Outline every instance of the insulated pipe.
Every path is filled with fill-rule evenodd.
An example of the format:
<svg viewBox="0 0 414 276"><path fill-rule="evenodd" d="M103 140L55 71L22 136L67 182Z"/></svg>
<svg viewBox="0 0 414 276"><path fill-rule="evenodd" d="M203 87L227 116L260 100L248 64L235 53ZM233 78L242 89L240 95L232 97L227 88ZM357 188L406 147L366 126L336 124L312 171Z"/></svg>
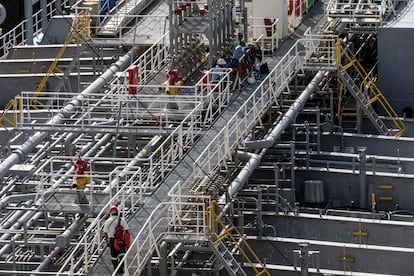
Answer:
<svg viewBox="0 0 414 276"><path fill-rule="evenodd" d="M111 80L116 73L125 69L129 65L130 61L135 55L135 49L131 49L127 54L122 57L109 68L90 85L63 108L60 112L47 122L47 124L52 125L61 123L75 112L76 108L80 107L85 95L93 93L100 89ZM26 155L30 152L44 139L48 136L48 133L39 131L33 135L22 145L7 157L4 161L0 163L0 178L5 176L12 166L24 160Z"/></svg>
<svg viewBox="0 0 414 276"><path fill-rule="evenodd" d="M319 84L327 72L323 71L319 71L298 98L291 106L270 134L265 139L253 141L246 141L244 144L247 150L267 148L271 147L276 141L279 137L283 131L290 123L294 121L299 112L301 111L311 95L319 86Z"/></svg>

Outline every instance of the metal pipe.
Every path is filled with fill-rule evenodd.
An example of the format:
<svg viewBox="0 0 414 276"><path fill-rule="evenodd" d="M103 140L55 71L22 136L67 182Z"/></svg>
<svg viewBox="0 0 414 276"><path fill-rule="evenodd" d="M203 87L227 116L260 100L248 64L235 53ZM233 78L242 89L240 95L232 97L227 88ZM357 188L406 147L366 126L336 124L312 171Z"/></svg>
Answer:
<svg viewBox="0 0 414 276"><path fill-rule="evenodd" d="M218 201L218 204L223 205L222 212L218 215L220 217L227 213L232 202L226 202L227 195L231 198L235 197L240 189L244 186L250 176L260 163L268 148L273 145L284 130L293 120L297 115L311 95L318 87L320 82L327 73L324 71L319 71L294 103L278 123L270 134L265 139L256 141L246 141L245 145L247 149L262 149L260 154L249 153L247 152L242 154L241 152L237 153L238 155L243 157L250 156L250 159L230 185L225 195L222 195Z"/></svg>
<svg viewBox="0 0 414 276"><path fill-rule="evenodd" d="M83 216L70 225L71 226L66 229L63 234L59 235L55 240L57 245L54 249L46 258L36 269L35 272L40 272L44 270L49 264L51 262L52 262L56 255L58 255L63 248L68 245L69 241L80 227L81 227L88 217L89 216Z"/></svg>
<svg viewBox="0 0 414 276"><path fill-rule="evenodd" d="M95 93L111 80L116 73L123 70L128 66L130 61L135 55L135 50L134 48L112 65L89 86L85 89L70 102L56 115L47 122L47 124L52 125L59 124L69 117L75 112L76 108L80 107L87 94ZM25 156L31 151L44 139L48 136L48 132L42 132L38 131L33 135L22 145L7 157L4 161L0 163L0 178L5 176L6 174L12 166L24 160Z"/></svg>
<svg viewBox="0 0 414 276"><path fill-rule="evenodd" d="M27 210L19 210L15 212L5 221L2 221L0 228L1 230L10 228L26 211ZM33 201L28 201L22 204L22 205L26 207L30 205L32 202Z"/></svg>
<svg viewBox="0 0 414 276"><path fill-rule="evenodd" d="M227 193L228 194L226 195L222 195L218 201L219 204L225 204L226 200L226 196L228 195L231 198L235 197L240 189L243 187L247 180L256 168L260 163L263 157L267 150L265 147L260 153L260 154L249 153L247 152L243 154L245 155L249 155L250 159L246 164L241 171L233 181L228 188Z"/></svg>
<svg viewBox="0 0 414 276"><path fill-rule="evenodd" d="M299 112L303 109L304 105L308 100L311 95L319 86L319 84L327 72L323 71L319 71L301 94L298 98L291 106L270 134L265 139L253 141L246 141L244 144L247 150L267 148L271 147L276 141L279 137L285 128L293 121L294 121Z"/></svg>
<svg viewBox="0 0 414 276"><path fill-rule="evenodd" d="M43 262L36 270L37 272L41 271L46 268L53 258L67 245L70 239L77 230L82 223L77 221L77 222L72 223L70 227L61 235L56 238L56 242L57 246L53 251ZM160 136L156 136L151 140L137 156L128 165L111 183L107 188L105 188L104 192L108 192L121 178L125 176L127 172L142 161L142 158L144 158L151 153L152 147L159 142L162 137ZM101 147L112 135L108 134L100 139L99 143L96 143L92 149L88 152L88 156L95 151ZM66 177L62 177L54 186L59 184L60 181ZM69 171L74 169L72 167Z"/></svg>
<svg viewBox="0 0 414 276"><path fill-rule="evenodd" d="M10 180L8 184L4 187L3 188L0 192L0 198L1 198L6 194L7 194L12 190L14 190L13 185L14 187L16 181L17 180L14 179Z"/></svg>
<svg viewBox="0 0 414 276"><path fill-rule="evenodd" d="M164 241L162 241L160 247L160 252L161 254L159 264L159 275L162 276L166 276L168 275L167 270L168 272L167 257L167 253L168 243Z"/></svg>
<svg viewBox="0 0 414 276"><path fill-rule="evenodd" d="M39 195L36 193L33 193L29 194L23 194L11 195L4 198L0 201L0 210L1 210L6 207L8 203L13 202L18 202L32 200Z"/></svg>
<svg viewBox="0 0 414 276"><path fill-rule="evenodd" d="M116 186L119 182L119 180L123 179L127 175L130 170L136 170L136 168L134 168L142 163L144 158L148 157L151 153L153 148L157 147L156 146L160 141L162 137L162 136L158 135L153 137L147 145L145 145L143 149L136 155L134 159L132 159L124 169L113 179L108 187L104 189L103 193L109 193L110 189L112 189L112 187L116 187Z"/></svg>
<svg viewBox="0 0 414 276"><path fill-rule="evenodd" d="M62 234L57 236L55 240L57 246L61 248L62 248L66 247L69 243L70 240L79 228L81 227L88 217L87 215L81 217L80 218L72 223ZM35 270L38 271L42 271L40 270Z"/></svg>
<svg viewBox="0 0 414 276"><path fill-rule="evenodd" d="M25 213L23 217L14 225L13 225L12 229L16 229L22 226L25 220L29 220L28 221L25 226L30 227L44 212L38 212L34 214L34 211ZM48 191L44 192L44 198L46 198L54 193L53 190L57 188L60 184L64 182L69 175L73 173L74 168L72 167L67 171L66 175L61 177ZM88 156L92 156L100 147L103 143L107 143L108 139L110 139L112 135L108 134L101 138L99 142L95 143L91 149L85 154ZM22 200L28 195L15 195L17 196L12 196L4 198L0 201L0 206L6 206L7 203L13 200ZM9 249L10 245L11 244L8 244L3 246L0 250L0 257ZM0 239L8 239L13 234L5 234L0 237ZM17 239L21 234L16 234L14 239ZM38 194L30 194L28 196L35 196ZM59 252L53 254L59 253L62 248L59 248ZM31 215L33 217L30 219Z"/></svg>
<svg viewBox="0 0 414 276"><path fill-rule="evenodd" d="M20 228L24 223L27 219L28 221L26 223L27 227L30 227L32 223L33 223L39 219L43 213L41 212L29 211L24 214L10 229L13 230ZM3 246L0 250L0 256L1 256L6 253L9 249L11 245L11 243L8 244ZM0 238L0 240L4 240L8 239L13 235L10 233L6 233L8 234L3 234ZM17 234L14 236L14 240L15 239L21 236L21 234ZM31 216L32 218L28 220Z"/></svg>

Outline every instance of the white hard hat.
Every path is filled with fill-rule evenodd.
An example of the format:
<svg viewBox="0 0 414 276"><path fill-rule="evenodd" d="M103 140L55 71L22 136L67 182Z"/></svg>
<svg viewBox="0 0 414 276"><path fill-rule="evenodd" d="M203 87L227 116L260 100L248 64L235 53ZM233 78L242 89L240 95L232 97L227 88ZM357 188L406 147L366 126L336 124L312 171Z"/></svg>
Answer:
<svg viewBox="0 0 414 276"><path fill-rule="evenodd" d="M218 65L226 65L226 61L222 58L219 58L217 62Z"/></svg>
<svg viewBox="0 0 414 276"><path fill-rule="evenodd" d="M253 77L248 77L247 82L250 84L255 84L256 83L256 79Z"/></svg>

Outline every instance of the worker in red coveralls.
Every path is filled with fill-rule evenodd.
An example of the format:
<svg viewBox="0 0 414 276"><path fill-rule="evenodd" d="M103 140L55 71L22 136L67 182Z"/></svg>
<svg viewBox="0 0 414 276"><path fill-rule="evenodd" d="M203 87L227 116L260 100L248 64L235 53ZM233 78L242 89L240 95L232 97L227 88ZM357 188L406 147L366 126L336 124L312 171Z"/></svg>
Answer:
<svg viewBox="0 0 414 276"><path fill-rule="evenodd" d="M167 94L172 94L170 90L171 90L170 86L175 86L177 81L178 81L178 71L173 69L169 69L166 75L167 80L166 91ZM174 93L175 90L173 88L172 92Z"/></svg>
<svg viewBox="0 0 414 276"><path fill-rule="evenodd" d="M172 86L176 86L179 79L178 76L178 71L175 69L169 69L166 75L167 81L166 90L166 94L168 94L172 96L174 96L177 94L178 88L176 87L169 87ZM173 99L169 99L167 106L167 108L174 109L178 109L177 103L173 102Z"/></svg>
<svg viewBox="0 0 414 276"><path fill-rule="evenodd" d="M89 202L85 194L84 190L86 187L86 183L87 185L88 178L85 174L85 170L86 171L88 167L88 163L80 157L80 152L77 159L74 163L75 173L75 182L72 186L73 188L77 188L78 202L80 204L88 204Z"/></svg>

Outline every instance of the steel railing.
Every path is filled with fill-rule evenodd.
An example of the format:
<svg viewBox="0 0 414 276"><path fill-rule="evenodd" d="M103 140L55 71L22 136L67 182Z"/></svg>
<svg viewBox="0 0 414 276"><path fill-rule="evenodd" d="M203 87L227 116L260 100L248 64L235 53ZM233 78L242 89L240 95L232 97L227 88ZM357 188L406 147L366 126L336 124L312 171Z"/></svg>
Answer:
<svg viewBox="0 0 414 276"><path fill-rule="evenodd" d="M0 58L7 56L11 48L18 45L25 45L27 42L27 20L24 20L11 30L0 37ZM60 10L64 7L69 5L70 0L62 0L58 1L54 0L47 3L47 10L46 14L48 19L57 14L60 14ZM41 10L33 14L33 35L36 37L40 35L45 30L42 30L42 21ZM58 8L57 9L56 4L60 2L62 7Z"/></svg>

